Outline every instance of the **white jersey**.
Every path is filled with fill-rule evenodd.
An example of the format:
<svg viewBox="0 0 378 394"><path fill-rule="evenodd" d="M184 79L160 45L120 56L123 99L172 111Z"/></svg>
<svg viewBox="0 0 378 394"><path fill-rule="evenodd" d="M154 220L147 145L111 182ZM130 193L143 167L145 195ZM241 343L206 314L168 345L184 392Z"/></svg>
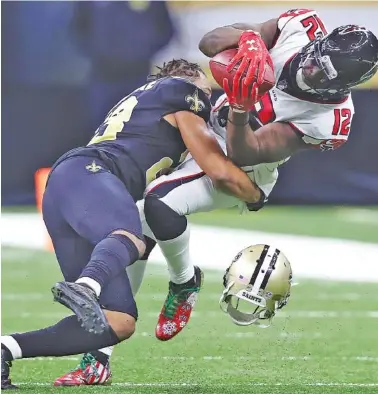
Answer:
<svg viewBox="0 0 378 394"><path fill-rule="evenodd" d="M327 150L335 149L347 140L350 128L350 124L354 111L350 95L341 103L329 103L325 104L307 101L298 98L285 93L285 81L280 78L280 86L274 86L255 106L254 110L259 126L277 121L290 123L293 128L297 130L303 141L318 149ZM209 177L205 175L189 153L184 162L170 175L163 175L149 185L147 192L164 184L176 185L167 195L165 190L162 200L172 209L181 215L186 215L197 212L204 212L222 208L228 208L236 206L244 207L244 203L232 196L227 195L215 189ZM279 79L286 63L318 34L324 34L326 29L314 10L293 10L281 15L278 20L278 33L274 44L270 52L274 64L276 81ZM248 175L268 197L277 181L279 165L287 161L289 157L284 160L274 163L266 163L244 168ZM221 147L226 152L226 126L228 111L227 97L223 95L218 100L211 113L209 125L210 132L214 132Z"/></svg>
<svg viewBox="0 0 378 394"><path fill-rule="evenodd" d="M287 122L301 135L304 142L322 150L333 150L343 144L348 138L354 109L350 93L342 102L325 104L301 99L284 92L287 82L282 79L255 104L255 110L261 125L273 122ZM297 9L282 14L278 19L278 33L270 53L274 66L275 78L277 82L286 63L307 44L319 35L323 36L327 33L324 25L315 11L303 9ZM217 120L218 112L225 103L225 94L218 99L211 117L211 121L216 133L225 138L226 129L220 126Z"/></svg>

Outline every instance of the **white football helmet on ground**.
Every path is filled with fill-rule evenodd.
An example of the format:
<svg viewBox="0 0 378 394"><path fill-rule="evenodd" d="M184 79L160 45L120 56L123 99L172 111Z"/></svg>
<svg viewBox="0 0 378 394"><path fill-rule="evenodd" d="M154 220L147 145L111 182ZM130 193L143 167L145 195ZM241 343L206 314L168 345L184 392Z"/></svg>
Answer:
<svg viewBox="0 0 378 394"><path fill-rule="evenodd" d="M220 301L221 309L230 316L232 320L235 324L244 326L254 324L264 328L269 327L276 311L286 305L289 299L292 282L292 271L290 263L283 253L274 247L267 245L260 244L248 247L238 253L225 273L223 279L224 289Z"/></svg>

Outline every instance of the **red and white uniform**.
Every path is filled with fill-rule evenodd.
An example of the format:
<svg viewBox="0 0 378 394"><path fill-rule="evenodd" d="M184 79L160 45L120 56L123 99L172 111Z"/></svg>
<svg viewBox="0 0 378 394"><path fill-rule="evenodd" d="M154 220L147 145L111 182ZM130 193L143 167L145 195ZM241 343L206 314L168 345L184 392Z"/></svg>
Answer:
<svg viewBox="0 0 378 394"><path fill-rule="evenodd" d="M342 102L325 104L298 99L282 91L279 85L270 90L256 106L260 119L266 123L273 120L277 122L287 122L302 133L304 141L322 150L328 150L335 149L347 141L354 109L351 95L347 96ZM278 21L279 33L273 47L270 51L274 66L276 81L278 81L284 66L291 58L318 35L323 36L327 33L325 26L315 11L300 9L282 14Z"/></svg>
<svg viewBox="0 0 378 394"><path fill-rule="evenodd" d="M261 125L273 122L286 122L291 124L302 136L303 141L320 150L333 150L343 144L348 138L354 109L351 96L346 97L341 103L324 103L303 100L290 95L282 90L286 81L280 81L278 85L274 86L254 107ZM160 177L149 185L147 191L164 182L193 177L193 181L179 186L166 195L162 200L174 210L180 214L185 215L197 212L204 212L222 208L245 205L233 197L216 191L207 175L197 179L195 175L202 171L189 154L185 161L170 175ZM278 81L285 64L308 43L314 39L318 34L322 35L326 34L326 29L315 11L302 9L289 11L281 15L278 20L278 30L273 47L270 51L274 66L276 81ZM277 163L266 163L244 168L250 177L264 192L268 197L277 181L279 165L287 161L289 157ZM224 94L218 100L213 110L209 127L217 136L219 142L225 151L226 128L219 125L218 120L219 111L222 106L228 105ZM145 235L151 235L146 227Z"/></svg>

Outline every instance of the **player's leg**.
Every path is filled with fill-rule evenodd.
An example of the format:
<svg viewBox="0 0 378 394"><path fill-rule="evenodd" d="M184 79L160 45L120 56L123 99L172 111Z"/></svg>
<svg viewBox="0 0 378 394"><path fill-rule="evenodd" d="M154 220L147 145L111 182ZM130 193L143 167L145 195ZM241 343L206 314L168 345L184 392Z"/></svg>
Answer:
<svg viewBox="0 0 378 394"><path fill-rule="evenodd" d="M80 326L75 315L62 320L53 326L31 332L12 334L1 338L2 346L2 366L6 370L8 361L24 357L29 357L51 355L62 355L67 351L71 353L76 353L82 350L87 351L98 347L112 345L119 341L113 330L105 335L113 336L114 340L104 342L104 334L98 335L89 333ZM65 221L50 194L48 189L45 194L44 203L45 221L54 245L54 249L62 272L65 279L72 281L76 279L88 261L93 250L93 245L78 235ZM72 372L69 379L71 383L81 381L86 382L83 378L87 363L83 362L81 367ZM2 373L2 388L8 388L6 375ZM82 344L88 345L83 349Z"/></svg>
<svg viewBox="0 0 378 394"><path fill-rule="evenodd" d="M170 276L169 293L160 315L156 330L157 339L167 340L178 334L187 323L196 300L197 295L200 289L202 280L202 271L191 262L189 246L190 230L185 216L195 212L210 211L217 208L234 206L238 203L237 199L219 193L214 189L210 179L204 174L193 160L170 175L161 177L151 185L146 196L144 208L147 222L152 230L167 261Z"/></svg>
<svg viewBox="0 0 378 394"><path fill-rule="evenodd" d="M98 241L90 256L91 261L101 240L116 229L125 229L135 233L141 232L139 217L134 203L134 209L127 209L127 200L128 194L122 191L121 196L114 192L114 181L107 178L106 184L110 189L93 187L93 183L103 183L102 178L82 178L82 184L76 185L68 184L66 189L54 188L54 178L50 178L45 194L44 203L44 215L49 230L50 215L60 214L62 219L60 223L67 222L67 216L71 216L71 225L64 228L59 228L54 232L50 232L61 268L66 280L72 281L76 279L85 265L91 248L89 244L97 237ZM109 253L109 246L103 246L102 250L96 252L99 256L105 249L104 257L110 256L113 260L104 258L102 262L108 263L110 274L107 283L103 281L103 288L98 303L96 297L92 298L97 305L103 304L105 309L100 312L105 314L108 329L96 334L85 330L80 324L76 316L70 316L62 320L53 326L44 329L22 334L15 334L2 338L2 366L14 359L41 356L58 356L82 353L95 349L111 346L133 335L137 315L135 303L122 259L122 254L130 254L128 249L118 245L112 242L113 253ZM77 165L77 160L71 159L67 175L75 178L80 171ZM101 203L110 202L119 215L112 215L112 210L105 210L105 216ZM88 287L78 284L82 289L75 294L76 298L84 293L90 297L86 290L92 294ZM83 197L77 191L81 188L87 192L88 203L84 204ZM86 245L86 261L78 252L82 249L83 239ZM70 204L79 218L75 222L73 214L68 211ZM118 280L117 286L112 286L112 297L108 286ZM107 193L108 201L101 194L104 190L113 192ZM89 220L88 216L95 216L95 222ZM79 160L80 164L85 168L85 161ZM134 253L134 262L138 257L138 253ZM64 200L64 204L59 204L59 198ZM2 382L7 380L2 373ZM78 227L71 228L73 222ZM101 268L106 268L107 264L102 264ZM114 259L114 250L118 256ZM123 301L123 310L119 305ZM103 175L111 174L104 171ZM106 220L111 218L111 224ZM68 232L69 226L73 232ZM94 190L100 194L93 194ZM81 232L80 236L76 233Z"/></svg>
<svg viewBox="0 0 378 394"><path fill-rule="evenodd" d="M77 367L61 376L55 380L54 385L59 386L93 385L104 384L109 384L112 375L109 361L113 352L114 347L111 346L85 353ZM142 229L146 242L146 249L144 255L137 261L126 269L133 295L134 297L139 290L142 283L148 259L151 252L155 246L156 242L152 233L146 222L143 209L144 201L138 201L137 204L142 225Z"/></svg>
<svg viewBox="0 0 378 394"><path fill-rule="evenodd" d="M74 312L87 330L93 330L99 333L107 328L107 321L97 300L101 295L101 289L128 266L135 262L144 252L145 247L137 208L131 196L121 181L111 173L101 161L85 157L75 157L64 161L53 171L48 182L46 192L49 191L63 217L76 233L94 245L93 251L89 260L74 283L69 281L57 283L53 288L54 298Z"/></svg>

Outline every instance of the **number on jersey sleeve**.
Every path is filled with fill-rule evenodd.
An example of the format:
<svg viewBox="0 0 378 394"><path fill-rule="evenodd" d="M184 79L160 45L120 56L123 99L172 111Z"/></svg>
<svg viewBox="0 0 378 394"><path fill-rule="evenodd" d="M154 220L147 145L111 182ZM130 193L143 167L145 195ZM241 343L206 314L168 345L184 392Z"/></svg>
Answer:
<svg viewBox="0 0 378 394"><path fill-rule="evenodd" d="M148 186L152 181L156 179L162 175L168 174L172 170L172 166L174 162L170 157L163 157L161 160L151 166L146 172L146 186ZM179 161L177 165L181 164L185 159L189 153L188 149L181 154Z"/></svg>
<svg viewBox="0 0 378 394"><path fill-rule="evenodd" d="M163 157L162 159L150 167L146 172L146 186L154 180L163 174L164 170L166 170L170 169L173 163L173 160L169 157Z"/></svg>
<svg viewBox="0 0 378 394"><path fill-rule="evenodd" d="M132 113L134 109L138 103L136 96L131 96L124 99L111 110L107 116L105 120L97 130L94 136L88 144L89 145L95 144L103 141L114 140L117 138L117 134L124 129L124 124L130 120Z"/></svg>
<svg viewBox="0 0 378 394"><path fill-rule="evenodd" d="M320 135L315 135L314 133L310 133L300 130L303 134L303 141L322 151L329 151L334 150L338 148L343 145L347 141L350 131L352 116L353 114L351 108L335 108L333 112L334 117L332 130L332 134L327 138L325 134L323 140ZM327 127L322 127L322 130L327 129ZM332 122L332 118L328 121ZM317 125L318 121L314 124ZM332 138L333 135L336 138Z"/></svg>
<svg viewBox="0 0 378 394"><path fill-rule="evenodd" d="M307 31L307 35L308 37L311 41L316 39L316 38L325 36L327 33L327 31L323 23L320 18L316 15L311 15L301 20L301 23L303 27L308 28Z"/></svg>
<svg viewBox="0 0 378 394"><path fill-rule="evenodd" d="M332 135L336 135L347 136L349 135L352 115L351 110L348 108L341 108L343 109L336 108L338 109L334 109L334 114L335 118L333 128Z"/></svg>

